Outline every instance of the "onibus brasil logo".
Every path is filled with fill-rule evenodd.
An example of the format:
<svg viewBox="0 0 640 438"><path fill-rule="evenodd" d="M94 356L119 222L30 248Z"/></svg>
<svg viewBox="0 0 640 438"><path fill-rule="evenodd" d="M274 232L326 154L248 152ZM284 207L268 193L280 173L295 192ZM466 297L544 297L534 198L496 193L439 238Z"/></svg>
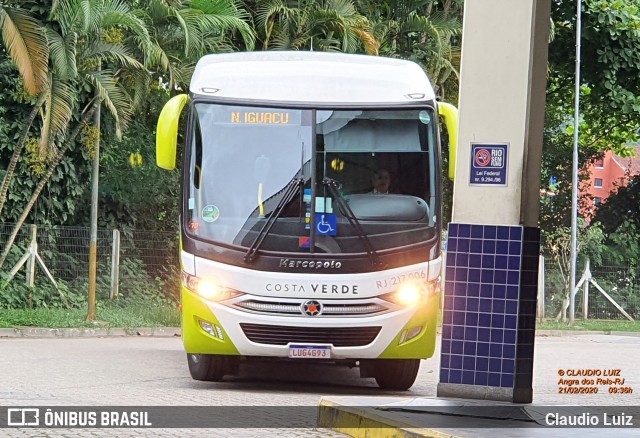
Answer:
<svg viewBox="0 0 640 438"><path fill-rule="evenodd" d="M152 426L148 416L148 412L142 411L134 411L124 410L120 411L102 410L93 410L85 408L52 408L41 409L39 408L7 408L7 427L89 427L93 426L110 427L135 427Z"/></svg>

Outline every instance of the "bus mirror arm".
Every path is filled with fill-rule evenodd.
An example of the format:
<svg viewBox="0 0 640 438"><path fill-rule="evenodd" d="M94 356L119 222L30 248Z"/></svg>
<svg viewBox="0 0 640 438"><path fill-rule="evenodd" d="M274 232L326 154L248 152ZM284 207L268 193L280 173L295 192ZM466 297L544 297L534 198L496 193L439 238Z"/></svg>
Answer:
<svg viewBox="0 0 640 438"><path fill-rule="evenodd" d="M339 187L339 183L336 180L326 177L322 181L323 185L327 186L333 198L335 199L342 214L350 223L355 229L359 237L362 241L367 253L371 260L373 267L382 269L386 266L384 264L380 259L376 251L371 244L369 239L364 231L360 222L348 204L342 197L338 191Z"/></svg>

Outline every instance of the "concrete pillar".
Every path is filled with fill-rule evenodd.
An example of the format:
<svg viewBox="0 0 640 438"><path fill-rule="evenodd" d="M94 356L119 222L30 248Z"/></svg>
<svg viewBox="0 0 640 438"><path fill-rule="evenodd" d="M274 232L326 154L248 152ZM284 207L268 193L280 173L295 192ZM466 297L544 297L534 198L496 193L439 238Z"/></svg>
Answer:
<svg viewBox="0 0 640 438"><path fill-rule="evenodd" d="M538 227L540 172L544 115L550 0L465 0L460 95L460 121L457 163L455 179L452 222L449 226L440 379L437 395L529 403L532 399L532 374L540 236Z"/></svg>

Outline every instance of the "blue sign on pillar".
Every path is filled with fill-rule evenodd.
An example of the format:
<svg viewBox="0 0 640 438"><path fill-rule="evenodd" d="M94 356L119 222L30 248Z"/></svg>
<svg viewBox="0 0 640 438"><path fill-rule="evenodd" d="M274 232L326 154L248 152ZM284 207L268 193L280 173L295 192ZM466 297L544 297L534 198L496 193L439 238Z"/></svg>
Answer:
<svg viewBox="0 0 640 438"><path fill-rule="evenodd" d="M507 186L508 144L485 144L471 143L471 150L470 185L482 185Z"/></svg>

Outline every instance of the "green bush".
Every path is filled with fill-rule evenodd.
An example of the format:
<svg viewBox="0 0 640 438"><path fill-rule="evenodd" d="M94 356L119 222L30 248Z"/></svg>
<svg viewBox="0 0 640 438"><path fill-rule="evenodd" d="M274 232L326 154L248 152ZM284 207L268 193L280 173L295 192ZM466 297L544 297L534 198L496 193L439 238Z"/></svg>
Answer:
<svg viewBox="0 0 640 438"><path fill-rule="evenodd" d="M176 268L168 269L163 273L155 278L148 274L143 262L138 259L126 259L121 261L120 268L119 294L114 300L110 300L111 279L109 275L99 275L96 280L96 298L99 307L108 302L111 307L129 307L134 305L157 306L170 306L177 303L179 275ZM82 277L66 281L58 279L56 288L42 272L37 273L34 287L30 287L25 284L25 277L22 270L9 282L6 278L6 274L0 281L0 309L22 309L55 308L73 309L86 308L88 297L88 278ZM109 272L104 267L97 272Z"/></svg>
<svg viewBox="0 0 640 438"><path fill-rule="evenodd" d="M31 287L25 284L23 279L16 277L10 282L3 280L0 284L0 308L8 309L31 308L76 308L86 301L82 295L77 291L71 289L63 282L57 282L57 288L46 279L41 279L36 282L35 286Z"/></svg>
<svg viewBox="0 0 640 438"><path fill-rule="evenodd" d="M175 303L177 299L175 284L179 277L177 271L173 270L167 270L166 275L153 278L148 274L142 261L138 259L121 260L120 269L119 294L116 301L124 306L136 303L147 303L168 304Z"/></svg>

